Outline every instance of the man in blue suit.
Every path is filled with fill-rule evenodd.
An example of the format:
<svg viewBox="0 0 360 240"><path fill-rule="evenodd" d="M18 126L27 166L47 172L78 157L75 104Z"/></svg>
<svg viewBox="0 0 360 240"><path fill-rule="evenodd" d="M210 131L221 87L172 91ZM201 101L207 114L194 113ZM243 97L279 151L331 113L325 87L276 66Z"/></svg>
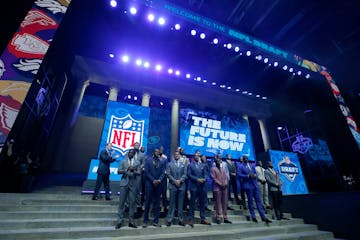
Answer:
<svg viewBox="0 0 360 240"><path fill-rule="evenodd" d="M185 182L187 178L187 164L180 161L180 155L179 151L175 151L174 156L174 160L170 162L167 166L166 173L169 180L170 202L169 210L167 216L167 226L171 226L174 216L176 202L177 204L177 208L179 221L179 225L184 226L183 209L184 200L185 192Z"/></svg>
<svg viewBox="0 0 360 240"><path fill-rule="evenodd" d="M158 148L156 148L153 153L152 157L146 160L144 168L145 186L145 208L143 220L143 227L147 227L149 220L149 212L151 203L153 204L152 209L154 218L153 221L153 226L158 227L162 227L159 223L160 203L160 196L162 189L162 182L165 177L166 166L164 161L160 161L160 153Z"/></svg>
<svg viewBox="0 0 360 240"><path fill-rule="evenodd" d="M138 190L138 182L137 178L140 178L141 174L141 165L139 161L135 159L135 150L131 149L122 161L118 169L118 174L123 174L120 183L120 195L118 213L118 221L115 227L116 230L122 226L123 215L125 206L125 203L128 199L129 213L129 227L136 228L137 227L134 221L134 212L137 192Z"/></svg>
<svg viewBox="0 0 360 240"><path fill-rule="evenodd" d="M248 199L248 205L251 216L251 218L253 222L257 222L257 220L255 214L253 203L254 198L261 218L263 222L269 223L272 221L265 217L265 215L262 203L260 196L260 193L257 182L257 178L255 168L254 166L250 166L247 156L243 156L243 164L240 163L238 166L238 176L243 179L243 187Z"/></svg>
<svg viewBox="0 0 360 240"><path fill-rule="evenodd" d="M201 163L200 158L200 152L196 151L194 155L194 161L189 164L188 168L189 188L191 194L190 201L189 220L189 224L192 228L194 225L194 215L196 200L199 199L201 224L207 225L211 225L211 223L205 219L205 192L207 191L206 187L207 169L204 164Z"/></svg>
<svg viewBox="0 0 360 240"><path fill-rule="evenodd" d="M104 184L104 185L106 200L111 200L110 195L109 176L110 178L110 164L116 160L119 156L120 155L115 155L117 156L113 157L112 145L111 143L107 143L105 149L101 151L99 164L97 172L97 178L92 200L98 200L99 191L102 183Z"/></svg>

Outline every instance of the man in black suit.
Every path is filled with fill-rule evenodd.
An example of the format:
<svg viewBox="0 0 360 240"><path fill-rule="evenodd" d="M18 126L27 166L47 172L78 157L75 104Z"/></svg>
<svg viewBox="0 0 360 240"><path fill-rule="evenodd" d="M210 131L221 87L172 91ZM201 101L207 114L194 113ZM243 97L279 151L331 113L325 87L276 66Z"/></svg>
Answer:
<svg viewBox="0 0 360 240"><path fill-rule="evenodd" d="M143 227L147 227L149 220L149 211L152 204L153 218L154 216L153 222L153 226L158 227L162 227L159 223L160 203L160 196L162 189L162 183L166 173L166 165L165 161L161 161L160 157L160 153L158 148L156 148L153 153L153 156L145 161L144 171L145 183L145 209L143 219Z"/></svg>
<svg viewBox="0 0 360 240"><path fill-rule="evenodd" d="M109 176L110 178L110 164L116 160L119 156L117 155L114 157L112 156L114 152L110 150L112 149L112 143L107 143L105 149L101 151L99 164L97 172L97 178L92 200L98 200L99 191L102 183L104 184L104 185L106 200L111 200L110 195Z"/></svg>

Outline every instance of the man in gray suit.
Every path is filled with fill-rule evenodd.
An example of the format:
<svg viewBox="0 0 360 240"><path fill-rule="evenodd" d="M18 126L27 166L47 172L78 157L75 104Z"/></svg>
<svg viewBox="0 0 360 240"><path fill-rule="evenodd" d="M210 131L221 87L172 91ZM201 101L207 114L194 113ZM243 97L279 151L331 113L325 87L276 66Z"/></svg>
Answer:
<svg viewBox="0 0 360 240"><path fill-rule="evenodd" d="M274 171L272 162L268 162L268 167L265 171L265 177L268 184L268 189L271 196L272 200L273 207L275 214L277 220L281 220L283 218L281 210L281 200L282 196L281 191L282 182L278 173Z"/></svg>
<svg viewBox="0 0 360 240"><path fill-rule="evenodd" d="M118 212L118 221L115 227L116 230L122 226L123 215L125 207L125 203L128 198L129 205L129 225L127 226L134 228L138 228L134 222L134 216L135 200L138 187L138 182L137 178L141 175L141 169L140 162L134 158L135 154L135 150L131 149L122 161L118 169L118 174L123 174L120 183L120 196Z"/></svg>
<svg viewBox="0 0 360 240"><path fill-rule="evenodd" d="M170 202L169 210L167 216L167 226L171 226L174 216L176 202L177 204L177 208L179 221L179 225L184 226L183 207L185 192L185 182L187 178L187 164L181 161L180 160L180 155L179 151L175 151L174 156L174 160L170 162L167 166L166 170L167 176L169 180Z"/></svg>
<svg viewBox="0 0 360 240"><path fill-rule="evenodd" d="M134 149L135 153L134 158L135 160L139 161L140 165L140 174L137 178L137 186L138 188L136 194L136 205L138 213L141 213L142 209L142 204L140 191L141 193L142 189L143 183L142 185L143 179L143 172L145 160L145 155L144 153L140 151L140 144L139 142L135 142L134 145ZM144 195L145 193L143 190L142 194Z"/></svg>

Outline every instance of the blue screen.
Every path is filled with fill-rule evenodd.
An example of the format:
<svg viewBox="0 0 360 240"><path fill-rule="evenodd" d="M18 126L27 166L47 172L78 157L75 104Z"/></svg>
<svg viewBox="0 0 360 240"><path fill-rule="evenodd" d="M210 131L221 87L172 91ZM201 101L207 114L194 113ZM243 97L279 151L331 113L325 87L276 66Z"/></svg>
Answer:
<svg viewBox="0 0 360 240"><path fill-rule="evenodd" d="M251 136L250 129L247 120L244 119L238 116L225 115L218 115L218 114L205 111L201 111L188 108L182 108L180 111L180 146L183 147L186 154L193 154L196 150L200 150L201 153L211 157L218 153L225 154L230 154L233 159L239 158L240 156L247 155L251 160L255 160L255 156Z"/></svg>

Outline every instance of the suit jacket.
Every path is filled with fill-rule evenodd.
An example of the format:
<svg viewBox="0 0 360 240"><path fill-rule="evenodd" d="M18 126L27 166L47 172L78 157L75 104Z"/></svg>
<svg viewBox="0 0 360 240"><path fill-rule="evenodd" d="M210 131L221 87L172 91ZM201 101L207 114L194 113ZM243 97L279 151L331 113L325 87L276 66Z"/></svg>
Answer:
<svg viewBox="0 0 360 240"><path fill-rule="evenodd" d="M140 178L141 170L141 166L139 161L133 158L133 162L132 165L134 169L133 171L127 171L128 167L130 166L129 163L129 159L127 155L126 156L123 160L122 160L118 169L118 174L122 174L122 177L120 182L120 186L124 187L126 186L133 187L137 187L137 178Z"/></svg>
<svg viewBox="0 0 360 240"><path fill-rule="evenodd" d="M114 162L117 159L112 158L106 149L105 149L101 151L100 155L100 159L98 168L97 173L100 174L105 175L109 175L110 173L110 163Z"/></svg>
<svg viewBox="0 0 360 240"><path fill-rule="evenodd" d="M208 166L200 162L200 160L199 159L199 164L195 161L191 162L188 166L188 177L190 181L189 182L189 190L191 191L195 191L200 187L206 187L206 182L202 184L201 184L197 182L197 179L202 178L206 180L208 171Z"/></svg>
<svg viewBox="0 0 360 240"><path fill-rule="evenodd" d="M265 177L267 181L269 189L269 191L281 191L281 186L282 182L278 173L277 172L275 176L272 171L269 168L265 170Z"/></svg>
<svg viewBox="0 0 360 240"><path fill-rule="evenodd" d="M242 185L243 183L242 187L245 189L243 190L252 189L258 188L257 179L258 178L253 178L249 177L250 172L251 173L256 175L255 167L250 165L250 169L244 164L246 163L240 163L238 166L238 176L243 180Z"/></svg>
<svg viewBox="0 0 360 240"><path fill-rule="evenodd" d="M180 162L180 160L178 160L179 165L178 167L175 160L173 160L167 165L166 172L167 176L169 180L169 189L172 190L177 189L181 190L185 190L185 186L184 182L186 181L187 177L187 164L183 163L185 162ZM175 180L180 180L181 182L180 188L179 186L178 188L175 184Z"/></svg>
<svg viewBox="0 0 360 240"><path fill-rule="evenodd" d="M144 153L139 151L137 152L135 151L136 154L135 154L134 158L138 161L140 162L141 167L143 167L145 162L145 155Z"/></svg>
<svg viewBox="0 0 360 240"><path fill-rule="evenodd" d="M235 177L237 172L237 167L235 162L233 162L230 160L231 163L230 164L228 160L227 162L226 160L228 169L230 177L231 175L232 174L236 174L232 176Z"/></svg>
<svg viewBox="0 0 360 240"><path fill-rule="evenodd" d="M260 166L256 166L255 169L257 174L257 178L259 182L264 182L266 181L265 174L265 170L264 168Z"/></svg>
<svg viewBox="0 0 360 240"><path fill-rule="evenodd" d="M221 171L215 166L211 168L211 176L213 180L213 191L219 191L224 189L223 185L227 185L228 183L227 176L225 171L221 169Z"/></svg>
<svg viewBox="0 0 360 240"><path fill-rule="evenodd" d="M166 163L165 161L161 161L161 159L157 159L157 160L152 157L145 160L144 170L145 182L145 186L148 187L153 187L153 182L154 180L158 180L163 181L163 180L165 177L166 167Z"/></svg>

